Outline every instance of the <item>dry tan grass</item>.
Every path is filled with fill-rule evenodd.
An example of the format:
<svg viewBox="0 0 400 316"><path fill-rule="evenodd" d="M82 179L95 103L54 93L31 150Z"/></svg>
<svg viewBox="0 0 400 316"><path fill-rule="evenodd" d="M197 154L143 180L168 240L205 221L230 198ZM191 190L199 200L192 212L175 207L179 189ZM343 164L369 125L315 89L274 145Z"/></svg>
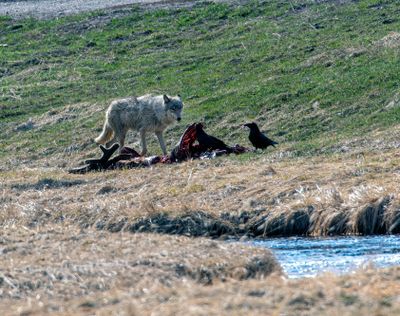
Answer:
<svg viewBox="0 0 400 316"><path fill-rule="evenodd" d="M78 228L62 224L55 224L37 229L21 229L8 230L1 236L2 262L0 273L0 315L7 315L310 315L398 315L400 308L400 268L377 270L370 268L345 276L323 275L317 278L294 280L286 279L268 250L201 238L192 238L150 234L110 233Z"/></svg>
<svg viewBox="0 0 400 316"><path fill-rule="evenodd" d="M397 315L400 310L399 267L388 270L365 270L343 277L327 275L314 279L286 280L268 251L203 239L149 234L112 233L84 228L91 226L110 230L153 231L186 235L236 235L290 234L307 230L309 234L322 235L341 233L379 233L381 229L398 234L400 225L399 170L400 155L394 150L381 153L349 153L330 157L296 158L281 158L277 155L257 156L242 162L224 157L209 161L192 161L174 165L157 165L152 168L72 175L57 167L26 167L1 172L0 199L2 210L0 214L2 266L0 272L0 314L110 315L260 315Z"/></svg>
<svg viewBox="0 0 400 316"><path fill-rule="evenodd" d="M173 223L170 219L183 217L194 225L201 222L202 229L214 228L214 235L229 234L285 235L306 233L316 235L355 233L368 234L399 230L399 200L400 156L395 150L382 153L359 153L325 157L281 159L273 156L251 158L243 162L222 157L211 161L191 161L174 165L156 165L150 168L145 168L78 175L70 175L60 168L21 168L1 173L0 197L2 204L0 224L3 228L18 225L32 226L49 222L74 222L86 227L94 224L118 230L124 227L136 231L158 231L156 225L169 224L169 228L160 232L179 233L170 227L181 223ZM194 235L203 235L201 231L196 233L185 230L180 233Z"/></svg>
<svg viewBox="0 0 400 316"><path fill-rule="evenodd" d="M376 46L380 47L391 48L391 49L398 48L400 45L400 33L396 32L390 32L390 33L375 43Z"/></svg>
<svg viewBox="0 0 400 316"><path fill-rule="evenodd" d="M184 237L126 233L118 234L88 230L80 230L74 226L56 224L39 229L31 230L27 229L9 230L1 237L2 263L0 274L0 314L19 313L26 309L46 306L42 311L61 311L68 306L65 302L76 302L75 308L91 306L91 301L95 299L94 307L100 307L95 296L107 293L111 298L114 291L124 291L127 296L139 297L152 291L157 295L163 296L164 289L171 289L177 282L184 283L210 285L219 281L227 282L231 279L244 280L251 278L264 279L272 273L280 273L280 268L269 251L242 245L213 241L201 238L191 239ZM114 305L116 299L109 298L109 304Z"/></svg>

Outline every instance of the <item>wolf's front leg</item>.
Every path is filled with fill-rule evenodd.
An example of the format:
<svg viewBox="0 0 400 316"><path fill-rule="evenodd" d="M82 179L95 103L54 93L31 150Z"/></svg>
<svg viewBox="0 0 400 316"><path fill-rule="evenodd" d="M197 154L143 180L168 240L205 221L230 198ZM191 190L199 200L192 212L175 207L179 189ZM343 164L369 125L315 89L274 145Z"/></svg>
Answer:
<svg viewBox="0 0 400 316"><path fill-rule="evenodd" d="M155 132L156 135L159 141L161 149L162 149L164 157L165 156L167 155L166 146L164 141L162 132Z"/></svg>
<svg viewBox="0 0 400 316"><path fill-rule="evenodd" d="M141 142L141 146L142 150L141 155L144 156L147 154L147 150L146 137L145 139L146 135L146 131L145 130L141 130L140 132Z"/></svg>

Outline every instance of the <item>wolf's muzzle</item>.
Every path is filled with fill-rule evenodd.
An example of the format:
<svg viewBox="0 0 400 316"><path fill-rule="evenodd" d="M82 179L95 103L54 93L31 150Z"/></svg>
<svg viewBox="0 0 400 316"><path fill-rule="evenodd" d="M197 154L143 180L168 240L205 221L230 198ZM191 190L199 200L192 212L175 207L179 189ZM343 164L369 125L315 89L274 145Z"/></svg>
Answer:
<svg viewBox="0 0 400 316"><path fill-rule="evenodd" d="M178 122L181 121L181 117L177 117L177 120Z"/></svg>

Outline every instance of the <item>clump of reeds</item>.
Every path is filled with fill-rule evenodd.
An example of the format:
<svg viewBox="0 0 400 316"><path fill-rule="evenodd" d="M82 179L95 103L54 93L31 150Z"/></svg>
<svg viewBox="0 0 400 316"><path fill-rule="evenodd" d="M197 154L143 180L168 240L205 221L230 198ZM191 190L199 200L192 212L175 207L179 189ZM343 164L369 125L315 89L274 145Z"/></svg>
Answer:
<svg viewBox="0 0 400 316"><path fill-rule="evenodd" d="M347 210L340 210L329 208L324 211L314 212L314 213L311 219L312 224L311 225L310 234L315 235L319 235L323 236L330 235L344 235L347 231L347 227L349 215Z"/></svg>
<svg viewBox="0 0 400 316"><path fill-rule="evenodd" d="M400 201L398 197L397 197L392 200L390 204L387 205L385 209L385 213L383 218L385 226L387 233L392 234L399 234L400 232Z"/></svg>
<svg viewBox="0 0 400 316"><path fill-rule="evenodd" d="M357 197L350 196L347 202L338 191L330 195L329 199L322 200L321 198L308 199L309 205L299 208L294 205L292 210L286 206L277 210L268 210L259 214L256 218L249 221L247 228L254 236L281 236L304 235L324 236L327 235L359 235L392 234L400 232L400 204L393 194L389 194L379 197L383 193L375 188L362 187L357 192Z"/></svg>
<svg viewBox="0 0 400 316"><path fill-rule="evenodd" d="M308 233L310 225L310 211L307 209L297 209L293 210L289 210L285 212L270 212L266 211L260 216L254 220L249 222L247 226L247 230L253 235L258 236L281 236L304 235Z"/></svg>
<svg viewBox="0 0 400 316"><path fill-rule="evenodd" d="M351 229L354 233L362 235L385 234L387 229L384 220L385 211L391 200L391 196L386 196L374 200L364 205L356 210L351 221Z"/></svg>

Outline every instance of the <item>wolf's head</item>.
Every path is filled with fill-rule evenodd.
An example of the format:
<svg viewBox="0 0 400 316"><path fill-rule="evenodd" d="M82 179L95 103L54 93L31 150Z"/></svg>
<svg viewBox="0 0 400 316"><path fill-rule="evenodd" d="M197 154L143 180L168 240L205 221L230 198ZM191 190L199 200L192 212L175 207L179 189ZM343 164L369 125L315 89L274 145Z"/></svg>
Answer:
<svg viewBox="0 0 400 316"><path fill-rule="evenodd" d="M183 108L183 103L180 96L171 97L166 95L163 95L164 103L165 103L165 107L169 115L174 117L178 122L181 120L181 115Z"/></svg>

